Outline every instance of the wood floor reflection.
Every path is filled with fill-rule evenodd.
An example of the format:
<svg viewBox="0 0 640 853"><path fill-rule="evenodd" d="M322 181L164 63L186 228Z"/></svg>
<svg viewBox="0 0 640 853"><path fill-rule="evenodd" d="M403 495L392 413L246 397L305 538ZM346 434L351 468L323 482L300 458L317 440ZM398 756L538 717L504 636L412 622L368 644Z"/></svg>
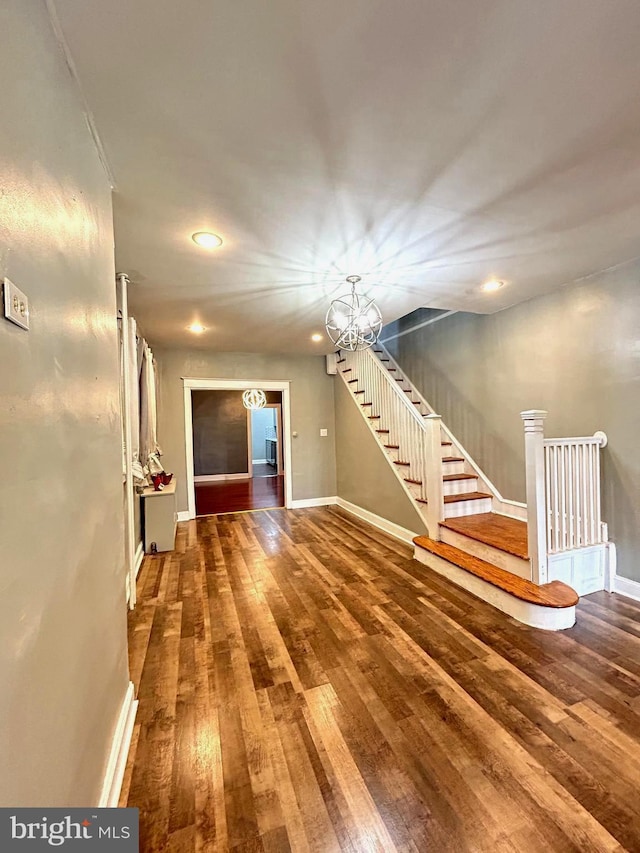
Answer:
<svg viewBox="0 0 640 853"><path fill-rule="evenodd" d="M520 853L640 850L640 604L601 592L581 600L576 627L553 635L517 623L412 560L410 549L334 507L207 517L179 525L176 552L146 557L140 574L138 608L130 615L130 663L140 702L121 803L140 808L142 853L173 851L415 851L516 851Z"/></svg>
<svg viewBox="0 0 640 853"><path fill-rule="evenodd" d="M248 479L223 481L211 483L195 483L195 489L196 512L197 516L284 506L284 475L279 475L273 476L259 476Z"/></svg>

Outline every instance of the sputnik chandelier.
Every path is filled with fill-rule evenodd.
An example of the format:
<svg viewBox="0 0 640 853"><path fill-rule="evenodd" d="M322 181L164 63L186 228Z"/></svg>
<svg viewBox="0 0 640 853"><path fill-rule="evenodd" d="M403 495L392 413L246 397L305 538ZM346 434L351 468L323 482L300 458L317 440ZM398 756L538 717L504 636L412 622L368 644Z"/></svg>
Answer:
<svg viewBox="0 0 640 853"><path fill-rule="evenodd" d="M332 301L327 313L325 325L327 333L334 344L340 349L352 351L365 349L371 346L377 341L382 325L382 319L380 311L372 298L358 295L355 287L362 277L355 275L350 275L346 280L351 286L351 293L343 295Z"/></svg>
<svg viewBox="0 0 640 853"><path fill-rule="evenodd" d="M265 407L267 400L264 391L256 389L248 389L242 394L242 399L244 407L251 410L257 410Z"/></svg>

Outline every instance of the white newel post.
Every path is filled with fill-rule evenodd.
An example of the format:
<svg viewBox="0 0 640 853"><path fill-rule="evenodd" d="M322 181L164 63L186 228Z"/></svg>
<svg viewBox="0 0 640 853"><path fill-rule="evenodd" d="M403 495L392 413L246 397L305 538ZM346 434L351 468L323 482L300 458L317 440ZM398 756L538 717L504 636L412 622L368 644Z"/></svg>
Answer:
<svg viewBox="0 0 640 853"><path fill-rule="evenodd" d="M549 412L542 410L529 410L520 413L524 422L525 444L527 524L528 528L528 550L531 561L533 582L539 584L547 584L547 550L544 453L544 421Z"/></svg>
<svg viewBox="0 0 640 853"><path fill-rule="evenodd" d="M442 457L441 418L438 414L431 414L424 418L424 423L426 430L424 434L425 450L425 470L422 475L423 479L423 495L427 502L427 525L430 538L436 541L440 541L440 522L444 520L444 509Z"/></svg>

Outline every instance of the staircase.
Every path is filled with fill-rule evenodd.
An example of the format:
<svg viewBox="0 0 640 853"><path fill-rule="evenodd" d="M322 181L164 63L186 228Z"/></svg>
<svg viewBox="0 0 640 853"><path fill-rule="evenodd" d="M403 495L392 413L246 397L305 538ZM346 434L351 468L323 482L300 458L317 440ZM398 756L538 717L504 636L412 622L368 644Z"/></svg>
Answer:
<svg viewBox="0 0 640 853"><path fill-rule="evenodd" d="M414 538L415 558L517 619L532 626L556 630L573 626L578 597L574 590L560 580L549 580L546 535L531 532L532 516L546 518L544 495L545 481L537 484L538 492L528 490L529 505L535 504L538 513L528 513L526 504L505 499L453 435L385 349L379 343L372 349L355 352L338 351L330 372L336 372L344 382L395 474L429 531L429 535ZM524 412L527 461L540 451L544 442L538 416L546 413ZM562 440L589 443L595 439Z"/></svg>

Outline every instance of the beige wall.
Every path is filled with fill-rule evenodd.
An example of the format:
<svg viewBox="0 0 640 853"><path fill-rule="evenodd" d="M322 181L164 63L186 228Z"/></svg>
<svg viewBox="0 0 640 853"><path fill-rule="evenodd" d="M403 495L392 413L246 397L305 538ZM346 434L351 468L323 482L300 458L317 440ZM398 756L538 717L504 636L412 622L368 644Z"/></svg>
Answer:
<svg viewBox="0 0 640 853"><path fill-rule="evenodd" d="M640 582L640 266L637 262L492 315L457 314L386 344L400 364L506 498L524 500L523 431L519 411L538 407L549 411L546 427L547 436L589 435L602 428L608 435L609 445L603 452L603 519L609 523L610 536L618 548L618 573ZM394 330L388 326L382 339Z"/></svg>
<svg viewBox="0 0 640 853"><path fill-rule="evenodd" d="M390 521L416 533L426 533L426 528L391 468L382 450L371 433L341 378L335 377L337 480L339 496Z"/></svg>
<svg viewBox="0 0 640 853"><path fill-rule="evenodd" d="M336 495L333 378L327 375L325 358L316 356L272 355L245 353L217 353L204 350L171 350L155 345L153 349L159 370L158 438L164 453L163 462L167 470L174 472L177 478L178 511L187 511L183 377L200 378L283 380L291 381L291 430L299 434L291 439L293 500L298 500ZM328 437L320 437L320 428L328 428Z"/></svg>
<svg viewBox="0 0 640 853"><path fill-rule="evenodd" d="M95 151L76 92L46 15L45 4L36 0L4 0L0 5L0 80L0 176L0 276L8 275L31 299L31 330L28 334L0 318L0 467L3 481L0 504L0 806L80 806L97 804L116 720L128 682L124 588L121 449L110 188Z"/></svg>

